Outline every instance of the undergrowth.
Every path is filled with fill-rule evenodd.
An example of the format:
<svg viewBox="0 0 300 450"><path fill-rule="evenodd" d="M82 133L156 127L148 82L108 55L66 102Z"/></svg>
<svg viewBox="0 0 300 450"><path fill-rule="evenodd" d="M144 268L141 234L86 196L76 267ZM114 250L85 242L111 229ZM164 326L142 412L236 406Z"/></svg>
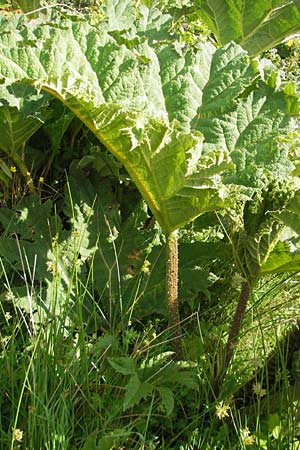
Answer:
<svg viewBox="0 0 300 450"><path fill-rule="evenodd" d="M237 298L238 290L232 281L234 269L217 262L202 261L204 274L209 267L216 275L203 293L197 290L197 285L181 291L185 296L182 304L185 360L174 363L171 348L172 330L168 329L164 309L154 315L154 307L164 297L155 270L162 271L158 261L164 245L156 228L143 229L147 212L139 200L132 212L108 214L104 200L97 205L97 196L74 195L72 176L81 176L75 170L66 185L64 201L59 212L48 201L34 196L21 199L15 208L4 208L1 214L2 226L6 225L1 243L1 398L0 449L121 449L238 449L243 448L298 449L299 419L299 356L297 311L299 279L297 275L270 276L259 283L252 296L233 361L222 383L226 340L233 309L232 298ZM143 230L143 246L136 248L132 234L126 243L126 221ZM95 214L99 225L98 233L89 234L95 224ZM132 215L136 218L141 213L143 220L132 222Z"/></svg>

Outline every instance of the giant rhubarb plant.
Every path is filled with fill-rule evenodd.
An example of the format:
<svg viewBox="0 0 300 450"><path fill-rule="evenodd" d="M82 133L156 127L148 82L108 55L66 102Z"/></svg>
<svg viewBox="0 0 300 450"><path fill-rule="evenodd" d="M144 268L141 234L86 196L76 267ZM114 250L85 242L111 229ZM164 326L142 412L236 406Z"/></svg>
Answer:
<svg viewBox="0 0 300 450"><path fill-rule="evenodd" d="M177 294L177 247L176 230L203 213L223 208L232 201L233 185L252 182L256 176L269 168L275 173L289 173L291 169L285 158L285 150L280 148L277 138L289 127L290 116L296 112L296 101L293 92L281 91L278 81L269 76L266 82L263 69L237 44L231 42L218 50L208 41L191 48L181 46L176 37L168 32L172 18L142 5L135 23L130 12L131 1L110 1L109 20L97 27L92 26L80 16L53 12L47 17L32 20L19 16L0 19L0 80L4 89L16 83L30 84L62 101L124 165L167 237L167 271L170 325L174 327L177 340L177 356L181 358L181 348ZM9 98L2 93L2 103L9 103ZM225 172L231 184L222 182Z"/></svg>

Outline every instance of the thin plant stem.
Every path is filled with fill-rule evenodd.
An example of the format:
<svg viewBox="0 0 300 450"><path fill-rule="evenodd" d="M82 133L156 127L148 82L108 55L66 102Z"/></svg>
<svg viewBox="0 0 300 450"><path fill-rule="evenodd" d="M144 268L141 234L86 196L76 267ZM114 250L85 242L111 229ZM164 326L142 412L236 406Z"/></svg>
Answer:
<svg viewBox="0 0 300 450"><path fill-rule="evenodd" d="M173 346L177 360L182 360L183 358L182 331L180 321L178 298L178 242L177 231L172 231L167 237L166 250L167 248L166 263L166 288L167 294L168 314L169 326L172 330L174 335Z"/></svg>
<svg viewBox="0 0 300 450"><path fill-rule="evenodd" d="M228 339L226 348L226 352L225 369L227 369L229 365L233 355L234 350L236 346L237 339L240 331L242 321L245 313L248 300L250 296L251 291L249 282L245 281L247 282L243 282L240 295L238 304L235 313L232 323Z"/></svg>

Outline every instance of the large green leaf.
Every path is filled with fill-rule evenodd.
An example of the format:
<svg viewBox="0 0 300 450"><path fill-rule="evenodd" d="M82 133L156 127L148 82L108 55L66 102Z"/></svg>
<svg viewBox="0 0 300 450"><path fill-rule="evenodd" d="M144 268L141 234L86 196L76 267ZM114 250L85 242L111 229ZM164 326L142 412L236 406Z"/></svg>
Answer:
<svg viewBox="0 0 300 450"><path fill-rule="evenodd" d="M236 235L234 257L235 255L237 266L250 283L263 273L280 272L291 270L299 270L299 257L298 253L293 253L286 242L279 242L283 237L283 232L285 225L282 215L287 211L289 204L293 202L296 186L292 184L291 179L275 178L265 180L265 184L262 189L257 191L251 200L245 203L243 214L243 219L244 225L242 230Z"/></svg>
<svg viewBox="0 0 300 450"><path fill-rule="evenodd" d="M267 49L273 47L289 36L300 31L300 0L294 0L288 1L284 0L194 0L195 4L199 9L200 15L207 23L214 33L218 41L223 45L231 41L235 41L241 45L252 55L256 55Z"/></svg>
<svg viewBox="0 0 300 450"><path fill-rule="evenodd" d="M289 201L284 210L277 213L277 218L288 227L300 236L300 191L298 191L290 201Z"/></svg>
<svg viewBox="0 0 300 450"><path fill-rule="evenodd" d="M67 130L74 119L74 116L71 111L66 108L61 102L57 101L51 105L53 113L53 117L51 121L47 121L46 125L44 127L44 131L47 135L51 144L51 149L53 153L58 151L62 142L64 136Z"/></svg>
<svg viewBox="0 0 300 450"><path fill-rule="evenodd" d="M8 154L11 155L23 145L26 140L32 136L40 127L42 124L41 122L33 118L29 118L24 120L17 109L3 106L4 107L0 107L0 148Z"/></svg>
<svg viewBox="0 0 300 450"><path fill-rule="evenodd" d="M0 149L9 155L14 155L22 146L43 124L45 118L49 116L49 111L47 111L48 103L47 98L42 95L36 95L30 86L15 85L10 87L9 91L0 87Z"/></svg>
<svg viewBox="0 0 300 450"><path fill-rule="evenodd" d="M284 242L279 242L272 252L269 257L265 263L261 268L261 274L268 273L298 272L300 269L300 251L292 251L288 243Z"/></svg>
<svg viewBox="0 0 300 450"><path fill-rule="evenodd" d="M234 154L241 173L248 170L247 164L255 168L255 163L260 162L262 166L277 164L283 170L288 165L276 141L278 134L287 128L294 104L285 93L276 92L273 86L265 86L263 93L257 82L259 72L256 64L252 64L247 55L238 45L231 44L217 51L210 43L202 43L198 49L181 48L172 43L148 41L146 32L130 37L121 31L108 32L106 27L96 29L78 17L53 16L47 21L25 22L21 19L7 22L5 18L0 19L7 30L1 37L0 58L0 76L6 86L19 81L30 83L57 97L92 130L99 139L124 165L166 233L185 224L202 213L224 207L231 190L222 183L222 173L233 169L229 153ZM238 157L246 148L250 158Z"/></svg>

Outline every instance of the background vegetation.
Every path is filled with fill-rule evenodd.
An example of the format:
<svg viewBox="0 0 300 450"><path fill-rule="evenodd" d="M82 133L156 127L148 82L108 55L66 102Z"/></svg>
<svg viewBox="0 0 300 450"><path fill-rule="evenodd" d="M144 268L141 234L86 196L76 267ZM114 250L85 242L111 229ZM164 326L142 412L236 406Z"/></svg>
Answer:
<svg viewBox="0 0 300 450"><path fill-rule="evenodd" d="M179 229L179 301L184 358L175 361L172 343L177 336L169 324L165 288L166 234L124 167L99 141L93 132L59 100L47 94L40 94L29 84L15 84L12 92L0 91L1 148L0 171L1 196L0 287L0 449L56 450L163 449L300 449L300 411L299 252L299 137L296 107L291 123L274 137L282 152L270 161L263 160L261 166L267 170L258 172L256 165L246 181L236 181L226 165L227 186L236 183L230 195L234 200L222 208L212 208ZM196 49L204 42L212 46L221 45L200 16L194 3L189 1L167 2L132 2L137 15L141 5L169 14L168 32L174 33L180 48ZM294 106L298 101L300 40L292 38L263 54L273 63L272 70L263 72L267 91L281 96L278 108L286 114L288 98ZM76 14L99 29L107 24L112 2L89 1L65 2L59 7L67 16L77 10ZM1 15L12 24L22 15L41 8L52 9L54 3L11 1L0 2ZM249 289L243 311L238 314L240 321L232 332L236 308L246 285ZM251 94L261 82L255 74L255 83L244 89L238 98ZM1 34L1 42L5 43L6 28Z"/></svg>

